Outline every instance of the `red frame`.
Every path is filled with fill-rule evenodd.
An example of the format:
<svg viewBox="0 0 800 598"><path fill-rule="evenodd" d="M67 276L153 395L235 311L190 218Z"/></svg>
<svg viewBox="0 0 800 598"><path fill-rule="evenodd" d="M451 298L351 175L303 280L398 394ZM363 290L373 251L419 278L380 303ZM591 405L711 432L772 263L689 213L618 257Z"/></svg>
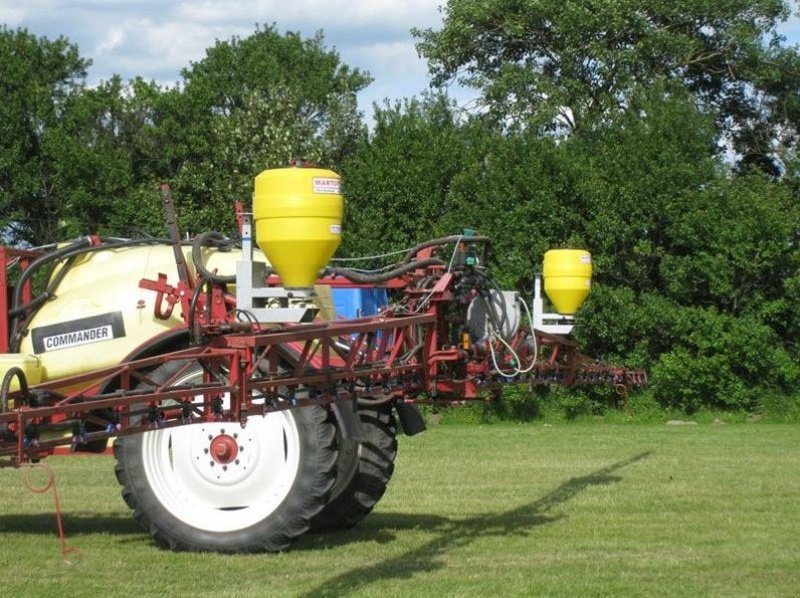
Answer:
<svg viewBox="0 0 800 598"><path fill-rule="evenodd" d="M198 295L189 322L205 341L203 345L41 384L33 390L59 397L47 406L35 406L32 396L19 391L8 394L16 409L0 415L0 426L13 432L13 440L0 438L0 466L12 466L53 453L57 446L71 443L69 438L60 437L26 445L24 435L28 423L46 430L57 422L92 420L109 431L91 432L81 439L85 442L145 431L155 425L163 428L187 423L175 401L192 403L195 418L245 422L250 415L311 405L325 405L342 400L416 402L420 400L453 403L496 395L506 379L493 369L488 343L451 345L448 333L454 324L448 317L448 310L455 300L456 273L435 265L405 274L382 285L404 292L405 309L389 308L378 316L349 320L290 325L263 331L259 325L234 321L232 309L236 302L220 284ZM624 385L645 383L643 372L632 372L589 359L577 353L574 342L536 330L535 339L539 349L535 365L528 351L531 329L520 329L509 342L518 358L532 367L529 383L596 384ZM140 286L158 293L155 316L163 315L180 301L183 315L189 315L194 286L191 280L182 280L171 286L162 274L156 281L142 280ZM173 385L170 380L157 385L148 375L154 367L175 360L200 361L206 372L203 384L190 387ZM8 257L20 258L26 266L38 253L0 247L0 282L6 282ZM493 347L502 368L510 367L510 355L497 340ZM8 301L4 294L0 308L6 315L2 338L8 351ZM146 411L159 414L155 421L132 424L132 414L141 415ZM318 281L336 286L364 287L337 277ZM213 409L223 393L230 396L230 407L222 413ZM295 365L288 373L279 367L287 361ZM110 384L116 391L104 394L103 388ZM26 285L26 301L30 301L30 287ZM433 248L421 251L428 257ZM267 282L280 283L274 276Z"/></svg>
<svg viewBox="0 0 800 598"><path fill-rule="evenodd" d="M10 262L18 260L21 271L26 269L34 259L42 255L42 252L12 248L4 246L0 246L0 300L0 353L8 353L10 348L9 343L9 295L8 272ZM27 303L32 299L31 284L28 280L23 288L22 296L23 302Z"/></svg>

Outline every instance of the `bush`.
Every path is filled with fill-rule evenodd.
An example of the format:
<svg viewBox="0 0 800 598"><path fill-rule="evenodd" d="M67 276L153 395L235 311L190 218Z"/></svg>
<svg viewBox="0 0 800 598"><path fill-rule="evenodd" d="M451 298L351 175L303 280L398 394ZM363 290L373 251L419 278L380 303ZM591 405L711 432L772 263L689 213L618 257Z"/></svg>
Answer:
<svg viewBox="0 0 800 598"><path fill-rule="evenodd" d="M530 421L536 419L562 419L573 420L582 416L594 416L604 414L608 408L621 404L621 400L612 388L604 387L566 387L558 385L546 386L536 386L532 390L525 386L510 385L505 387L499 400L491 404L492 414L500 420Z"/></svg>
<svg viewBox="0 0 800 598"><path fill-rule="evenodd" d="M693 413L705 407L744 409L752 407L751 396L743 382L731 370L724 355L702 356L694 355L684 348L678 348L662 356L653 369L651 376L653 396L663 407L679 409L689 414Z"/></svg>
<svg viewBox="0 0 800 598"><path fill-rule="evenodd" d="M532 391L527 387L522 385L509 385L504 388L501 397L490 405L495 416L501 419L519 421L530 421L542 416L542 398L543 394L540 388Z"/></svg>
<svg viewBox="0 0 800 598"><path fill-rule="evenodd" d="M760 403L760 412L767 421L774 422L800 422L800 394L795 393L790 395L772 392L764 395Z"/></svg>
<svg viewBox="0 0 800 598"><path fill-rule="evenodd" d="M664 329L665 333L673 337L675 348L661 355L652 367L651 382L654 396L663 407L676 408L692 413L700 409L757 410L761 395L767 392L790 393L798 382L798 368L770 327L750 317L734 317L711 308L678 307L672 326Z"/></svg>

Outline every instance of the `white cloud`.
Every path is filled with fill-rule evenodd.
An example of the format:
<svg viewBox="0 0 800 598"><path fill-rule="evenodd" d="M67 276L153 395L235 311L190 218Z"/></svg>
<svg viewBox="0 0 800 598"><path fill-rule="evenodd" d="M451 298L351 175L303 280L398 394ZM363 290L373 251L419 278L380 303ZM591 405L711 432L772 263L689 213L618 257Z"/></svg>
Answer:
<svg viewBox="0 0 800 598"><path fill-rule="evenodd" d="M106 80L116 73L127 79L138 75L159 81L176 82L181 69L202 58L217 39L228 39L235 35L243 37L253 32L256 24L275 25L278 31L297 31L308 38L319 30L323 30L326 45L337 49L346 64L370 71L375 79L373 86L387 91L389 96L398 98L416 94L427 85L425 63L417 57L409 30L413 27L432 27L439 23L438 0L188 0L29 0L19 7L20 0L0 0L0 14L10 25L27 27L32 33L53 39L62 34L79 46L82 56L94 59L90 72L90 83Z"/></svg>
<svg viewBox="0 0 800 598"><path fill-rule="evenodd" d="M106 54L123 45L127 37L125 31L119 27L115 27L110 29L99 44L95 47L94 54L99 55Z"/></svg>
<svg viewBox="0 0 800 598"><path fill-rule="evenodd" d="M213 44L214 38L222 34L223 30L195 23L171 21L157 23L149 18L132 18L126 20L120 25L128 42L123 48L117 48L114 59L120 68L132 76L136 74L146 75L169 70L174 72L177 79L179 69L189 66L190 61L196 61L203 57L206 48Z"/></svg>
<svg viewBox="0 0 800 598"><path fill-rule="evenodd" d="M355 28L368 24L379 29L431 25L439 19L435 17L438 4L435 0L378 1L372 0L298 0L287 2L283 0L257 0L253 2L244 2L240 0L206 0L192 1L188 0L179 3L175 13L176 18L208 23L254 22L267 23L278 22L283 28L307 28L310 24L314 29L345 25Z"/></svg>
<svg viewBox="0 0 800 598"><path fill-rule="evenodd" d="M27 14L25 10L21 8L7 6L3 3L0 7L0 22L14 28L20 25L24 20Z"/></svg>

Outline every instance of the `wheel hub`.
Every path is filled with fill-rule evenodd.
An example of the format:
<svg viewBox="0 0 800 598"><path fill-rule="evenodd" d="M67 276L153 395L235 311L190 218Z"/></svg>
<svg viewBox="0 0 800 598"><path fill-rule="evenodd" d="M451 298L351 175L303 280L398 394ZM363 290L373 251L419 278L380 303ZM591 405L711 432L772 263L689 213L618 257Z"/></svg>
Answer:
<svg viewBox="0 0 800 598"><path fill-rule="evenodd" d="M234 461L238 454L238 441L228 434L220 434L211 441L209 451L213 459L220 464L228 464Z"/></svg>
<svg viewBox="0 0 800 598"><path fill-rule="evenodd" d="M233 423L209 423L200 425L186 426L186 430L181 432L183 438L189 441L191 460L194 471L202 478L216 485L232 486L241 483L251 475L259 463L259 459L264 459L266 448L256 432L258 428L249 426L245 428Z"/></svg>

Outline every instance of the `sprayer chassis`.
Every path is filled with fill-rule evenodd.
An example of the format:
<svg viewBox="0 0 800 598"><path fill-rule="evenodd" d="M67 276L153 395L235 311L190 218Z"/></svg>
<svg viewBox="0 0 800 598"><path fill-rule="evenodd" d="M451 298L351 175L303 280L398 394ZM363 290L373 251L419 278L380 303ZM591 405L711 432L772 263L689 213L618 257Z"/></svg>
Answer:
<svg viewBox="0 0 800 598"><path fill-rule="evenodd" d="M83 434L81 443L160 428L210 421L235 421L245 425L249 416L313 405L343 404L352 410L354 400L364 405L392 403L396 406L424 402L452 404L493 398L508 382L630 385L643 383L643 375L597 362L579 354L570 340L537 331L538 359L529 376L513 381L498 375L478 345L470 351L445 343L442 310L452 299L448 275L444 275L429 299L430 306L424 313L383 315L353 320L283 326L260 332L247 323L201 326L199 346L45 383L8 394L16 408L0 415L0 428L15 431L14 438L0 441L0 466L13 466L51 454L56 447L73 441L68 435L33 442L23 432L32 423L40 433L49 427L65 429L64 422L93 421L105 430ZM183 386L154 382L149 375L157 367L174 361L201 364L205 373L201 385ZM520 357L529 359L530 332L522 329L511 341ZM38 396L60 397L50 405L41 405ZM191 414L182 409L191 403ZM286 363L294 364L287 372Z"/></svg>

